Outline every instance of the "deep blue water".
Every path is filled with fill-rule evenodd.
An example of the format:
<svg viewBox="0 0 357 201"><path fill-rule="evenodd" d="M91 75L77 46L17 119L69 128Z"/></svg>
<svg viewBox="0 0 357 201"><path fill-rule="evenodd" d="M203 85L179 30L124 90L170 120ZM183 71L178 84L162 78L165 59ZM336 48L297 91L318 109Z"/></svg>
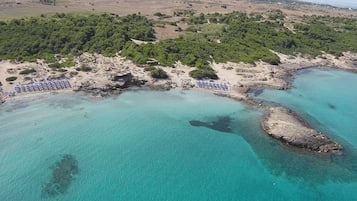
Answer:
<svg viewBox="0 0 357 201"><path fill-rule="evenodd" d="M315 126L337 140L346 147L346 153L340 156L324 157L293 150L282 145L264 134L259 125L264 112L239 102L200 91L136 91L124 93L118 97L99 100L81 96L65 96L61 95L10 102L0 107L0 201L77 200L206 200L354 200L357 196L357 173L356 156L357 138L355 132L356 106L350 105L356 98L356 90L351 86L357 86L356 75L340 71L329 71L311 70L298 74L294 82L294 88L289 91L278 91L264 90L260 98L279 103L283 103L300 113ZM62 157L67 154L76 160L76 164ZM194 126L190 124L193 120L207 126ZM328 99L328 94L334 94L332 99ZM62 186L64 190L60 192L58 186ZM78 172L72 171L74 167L78 168ZM302 105L294 107L298 102Z"/></svg>

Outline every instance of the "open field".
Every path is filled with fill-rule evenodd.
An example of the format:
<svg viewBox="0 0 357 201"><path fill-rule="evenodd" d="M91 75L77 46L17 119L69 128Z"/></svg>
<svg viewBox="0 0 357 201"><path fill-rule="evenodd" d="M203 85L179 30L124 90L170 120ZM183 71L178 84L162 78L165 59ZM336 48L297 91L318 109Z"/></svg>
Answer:
<svg viewBox="0 0 357 201"><path fill-rule="evenodd" d="M225 13L234 11L255 12L262 12L273 9L280 9L284 12L292 16L299 16L308 14L323 15L328 14L332 16L353 16L357 17L357 12L352 10L305 4L292 4L270 3L255 3L248 0L201 0L197 1L179 0L103 0L57 0L56 6L46 5L39 4L39 0L0 0L0 18L9 18L27 16L38 15L44 13L67 12L108 12L120 15L125 15L139 12L144 15L151 16L155 13L159 12L170 15L177 9L191 9L199 13L209 13L216 12Z"/></svg>
<svg viewBox="0 0 357 201"><path fill-rule="evenodd" d="M278 9L282 10L287 16L284 23L289 27L291 21L298 21L300 16L312 14L317 15L343 16L348 17L357 17L357 11L330 7L306 4L292 4L270 3L258 3L247 0L201 0L197 1L179 0L94 0L57 0L56 6L50 5L42 5L39 0L0 0L0 19L9 19L30 16L38 16L41 14L49 14L58 12L71 13L82 13L86 14L106 12L122 16L135 13L140 13L151 19L158 19L154 14L159 12L172 17L173 13L178 10L191 10L197 13L228 13L234 11L240 11L249 13L264 12L271 10ZM155 27L156 36L159 40L178 37L180 34L175 31L175 27L167 25L165 27ZM167 21L177 21L182 17L173 17L164 20Z"/></svg>

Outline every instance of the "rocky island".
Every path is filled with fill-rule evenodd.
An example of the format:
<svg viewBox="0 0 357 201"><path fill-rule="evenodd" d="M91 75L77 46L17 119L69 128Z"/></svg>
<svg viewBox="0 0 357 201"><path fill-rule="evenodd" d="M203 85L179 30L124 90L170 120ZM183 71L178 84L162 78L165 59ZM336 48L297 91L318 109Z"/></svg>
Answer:
<svg viewBox="0 0 357 201"><path fill-rule="evenodd" d="M325 153L330 152L335 152L342 151L342 146L329 138L323 134L310 127L304 120L291 110L281 107L268 107L266 115L261 125L265 132L274 138L286 144L294 147L301 148L317 152L321 152Z"/></svg>

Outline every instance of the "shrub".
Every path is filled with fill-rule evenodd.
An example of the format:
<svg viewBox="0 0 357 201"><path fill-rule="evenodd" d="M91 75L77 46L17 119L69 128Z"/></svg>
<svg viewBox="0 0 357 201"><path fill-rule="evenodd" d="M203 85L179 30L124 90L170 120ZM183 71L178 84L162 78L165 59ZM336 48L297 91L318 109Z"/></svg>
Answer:
<svg viewBox="0 0 357 201"><path fill-rule="evenodd" d="M76 62L72 61L66 61L61 63L62 67L71 67L76 65Z"/></svg>
<svg viewBox="0 0 357 201"><path fill-rule="evenodd" d="M218 79L218 77L214 71L213 69L207 68L206 69L198 68L198 69L190 71L189 74L192 78L199 79L206 79L204 78L212 79L216 79L214 80Z"/></svg>
<svg viewBox="0 0 357 201"><path fill-rule="evenodd" d="M156 70L156 68L152 66L148 66L150 67L146 67L145 66L144 71L151 71Z"/></svg>
<svg viewBox="0 0 357 201"><path fill-rule="evenodd" d="M177 26L177 23L175 22L170 22L169 24L172 26Z"/></svg>
<svg viewBox="0 0 357 201"><path fill-rule="evenodd" d="M264 62L268 63L272 65L278 65L280 62L280 58L276 55L270 55L272 56L267 56L262 58L261 60Z"/></svg>
<svg viewBox="0 0 357 201"><path fill-rule="evenodd" d="M92 70L91 66L90 68L87 64L83 64L79 67L75 69L78 71L89 72Z"/></svg>
<svg viewBox="0 0 357 201"><path fill-rule="evenodd" d="M159 12L155 12L157 13L154 13L154 16L161 17L166 15Z"/></svg>
<svg viewBox="0 0 357 201"><path fill-rule="evenodd" d="M272 12L271 10L268 14L268 18L271 20L284 20L285 16L285 14L280 10L273 10Z"/></svg>
<svg viewBox="0 0 357 201"><path fill-rule="evenodd" d="M49 64L48 67L53 68L60 68L63 66L59 63L57 62L55 63Z"/></svg>
<svg viewBox="0 0 357 201"><path fill-rule="evenodd" d="M151 75L153 78L164 79L168 78L168 76L166 72L162 69L161 68L157 68L157 69L151 71Z"/></svg>
<svg viewBox="0 0 357 201"><path fill-rule="evenodd" d="M67 69L61 68L56 71L60 72L67 72Z"/></svg>
<svg viewBox="0 0 357 201"><path fill-rule="evenodd" d="M45 63L52 63L56 62L56 59L53 54L46 53L42 53L44 54L40 55L41 58L43 58Z"/></svg>
<svg viewBox="0 0 357 201"><path fill-rule="evenodd" d="M26 69L20 72L19 74L24 75L26 75L36 72L36 70L32 68L28 68L30 69Z"/></svg>
<svg viewBox="0 0 357 201"><path fill-rule="evenodd" d="M7 81L9 82L17 80L17 77L15 76L10 76L12 77L7 77L6 80Z"/></svg>

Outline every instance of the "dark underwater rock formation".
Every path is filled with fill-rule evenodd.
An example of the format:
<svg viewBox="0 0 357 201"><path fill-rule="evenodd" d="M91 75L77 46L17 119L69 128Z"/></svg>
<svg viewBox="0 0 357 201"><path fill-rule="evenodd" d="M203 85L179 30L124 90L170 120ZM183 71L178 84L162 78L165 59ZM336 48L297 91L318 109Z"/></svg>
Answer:
<svg viewBox="0 0 357 201"><path fill-rule="evenodd" d="M78 167L78 163L74 156L67 154L63 156L61 160L57 162L54 166L51 167L52 171L52 176L49 182L43 187L42 192L42 197L52 197L65 193L69 186L72 180L74 175L78 174L79 170Z"/></svg>
<svg viewBox="0 0 357 201"><path fill-rule="evenodd" d="M336 108L336 106L330 103L328 103L328 107L331 109L335 110Z"/></svg>
<svg viewBox="0 0 357 201"><path fill-rule="evenodd" d="M274 138L280 140L280 141L292 146L309 150L317 152L321 152L325 153L330 152L342 151L343 147L326 136L310 127L305 121L296 114L290 110L282 107L270 107L262 123L262 126L266 133L267 133Z"/></svg>
<svg viewBox="0 0 357 201"><path fill-rule="evenodd" d="M224 117L218 117L217 121L208 122L204 122L196 120L192 120L188 123L193 126L200 126L205 127L222 132L232 133L232 130L230 126L231 121L231 117L227 116L222 116Z"/></svg>

